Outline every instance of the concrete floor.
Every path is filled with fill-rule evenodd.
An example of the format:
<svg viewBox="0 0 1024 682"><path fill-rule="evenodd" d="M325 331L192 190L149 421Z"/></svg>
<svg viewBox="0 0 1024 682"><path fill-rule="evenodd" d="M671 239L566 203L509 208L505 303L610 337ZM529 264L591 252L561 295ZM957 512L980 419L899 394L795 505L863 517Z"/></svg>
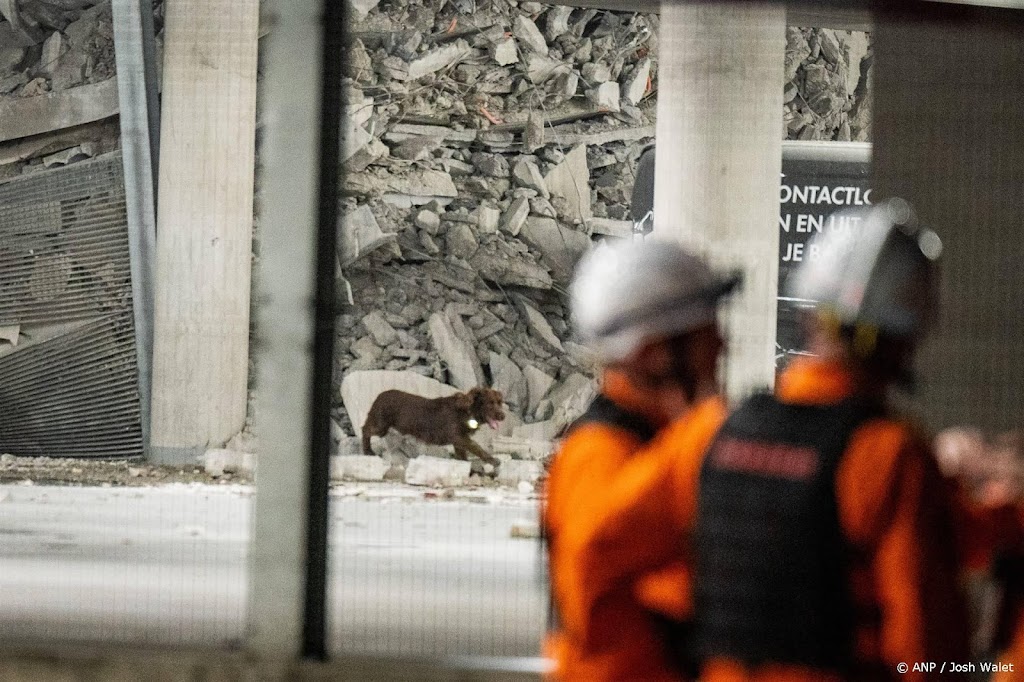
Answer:
<svg viewBox="0 0 1024 682"><path fill-rule="evenodd" d="M82 488L31 486L0 486L0 628L7 641L122 642L151 646L225 647L241 644L245 625L247 597L247 557L252 488L192 485L145 488ZM509 529L516 519L536 519L536 503L523 499L465 501L425 500L420 496L384 495L376 498L333 495L330 618L331 649L338 654L537 656L546 602L538 576L538 542L510 538Z"/></svg>

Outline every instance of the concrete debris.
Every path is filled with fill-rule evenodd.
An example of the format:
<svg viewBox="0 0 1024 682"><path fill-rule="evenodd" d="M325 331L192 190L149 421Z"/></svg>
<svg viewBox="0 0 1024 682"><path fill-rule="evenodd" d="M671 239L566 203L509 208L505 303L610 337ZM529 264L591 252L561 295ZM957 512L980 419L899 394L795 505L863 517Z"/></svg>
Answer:
<svg viewBox="0 0 1024 682"><path fill-rule="evenodd" d="M634 105L638 105L646 93L651 72L652 62L649 58L645 58L638 63L631 76L627 79L623 85L625 92L625 98Z"/></svg>
<svg viewBox="0 0 1024 682"><path fill-rule="evenodd" d="M0 325L0 339L8 343L12 346L17 346L20 336L20 324L13 325Z"/></svg>
<svg viewBox="0 0 1024 682"><path fill-rule="evenodd" d="M408 64L404 79L414 81L455 65L467 57L472 52L467 44L461 40L456 43L434 50Z"/></svg>
<svg viewBox="0 0 1024 682"><path fill-rule="evenodd" d="M620 87L618 83L612 82L607 82L587 91L587 97L599 110L615 113L621 111L620 94Z"/></svg>
<svg viewBox="0 0 1024 682"><path fill-rule="evenodd" d="M395 241L395 234L386 234L382 231L372 210L365 204L352 211L345 211L342 216L341 223L338 233L338 239L339 257L342 267L346 267L370 253L386 245L393 245Z"/></svg>
<svg viewBox="0 0 1024 682"><path fill-rule="evenodd" d="M552 419L558 431L567 426L584 414L595 396L597 389L595 383L590 377L577 373L572 375L553 389L548 396L555 408Z"/></svg>
<svg viewBox="0 0 1024 682"><path fill-rule="evenodd" d="M530 460L542 460L552 453L553 446L550 441L537 441L511 436L496 436L491 443L491 448L495 454L507 454L519 459ZM519 425L517 429L523 426Z"/></svg>
<svg viewBox="0 0 1024 682"><path fill-rule="evenodd" d="M531 53L526 55L525 59L526 67L526 73L529 80L536 85L540 85L548 81L559 70L568 68L565 64L559 61L537 53Z"/></svg>
<svg viewBox="0 0 1024 682"><path fill-rule="evenodd" d="M591 244L589 237L584 233L564 227L552 218L529 217L520 232L521 238L529 245L539 251L543 262L549 266L555 279L562 282L569 282L576 263Z"/></svg>
<svg viewBox="0 0 1024 682"><path fill-rule="evenodd" d="M110 79L95 84L83 85L66 91L49 93L39 96L8 98L0 98L0 142L13 140L102 120L118 114L119 108L116 79Z"/></svg>
<svg viewBox="0 0 1024 682"><path fill-rule="evenodd" d="M370 12L372 10L379 5L380 0L346 0L354 15L355 21L360 21L366 17Z"/></svg>
<svg viewBox="0 0 1024 682"><path fill-rule="evenodd" d="M543 467L540 462L531 460L509 460L501 464L498 468L496 478L499 483L516 486L522 481L530 483L534 483L540 478L543 473Z"/></svg>
<svg viewBox="0 0 1024 682"><path fill-rule="evenodd" d="M592 85L599 85L607 82L611 80L611 69L607 64L600 62L591 62L584 65L581 71L581 75L585 81Z"/></svg>
<svg viewBox="0 0 1024 682"><path fill-rule="evenodd" d="M587 230L591 234L604 235L619 238L631 238L633 234L633 223L628 220L617 220L605 218L591 218L586 221Z"/></svg>
<svg viewBox="0 0 1024 682"><path fill-rule="evenodd" d="M530 204L528 199L523 196L512 201L509 207L502 216L500 224L500 229L513 236L517 236L525 223L530 213ZM543 182L542 177L539 181Z"/></svg>
<svg viewBox="0 0 1024 682"><path fill-rule="evenodd" d="M574 224L583 225L592 215L589 169L587 163L587 149L583 144L574 148L545 178L545 184L551 196L564 199L566 203L566 219Z"/></svg>
<svg viewBox="0 0 1024 682"><path fill-rule="evenodd" d="M64 40L62 34L58 31L54 31L43 43L42 51L39 66L39 71L51 78L58 65L64 45Z"/></svg>
<svg viewBox="0 0 1024 682"><path fill-rule="evenodd" d="M420 199L424 203L434 198L453 198L458 196L458 191L450 175L442 171L431 169L417 169L413 168L402 174L374 175L367 173L346 176L345 188L348 193L367 196L378 196L389 194L401 195Z"/></svg>
<svg viewBox="0 0 1024 682"><path fill-rule="evenodd" d="M405 474L405 483L412 485L434 487L451 487L462 486L468 483L471 471L471 462L427 456L421 456L409 461Z"/></svg>
<svg viewBox="0 0 1024 682"><path fill-rule="evenodd" d="M492 234L497 233L501 222L502 213L499 209L491 206L481 205L477 212L477 225L478 231L482 234Z"/></svg>
<svg viewBox="0 0 1024 682"><path fill-rule="evenodd" d="M441 230L441 222L438 213L425 209L418 212L414 220L416 226L433 236L437 236Z"/></svg>
<svg viewBox="0 0 1024 682"><path fill-rule="evenodd" d="M559 352L565 352L561 342L542 313L534 308L527 300L522 297L517 297L516 302L524 317L530 330L544 343L552 350Z"/></svg>
<svg viewBox="0 0 1024 682"><path fill-rule="evenodd" d="M512 28L513 35L518 41L529 49L538 54L547 56L548 52L548 45L544 36L533 21L529 17L520 14L516 16Z"/></svg>
<svg viewBox="0 0 1024 682"><path fill-rule="evenodd" d="M531 154L545 146L545 135L544 126L545 124L543 114L539 111L534 110L530 112L523 135L523 145L525 150Z"/></svg>
<svg viewBox="0 0 1024 682"><path fill-rule="evenodd" d="M554 378L532 365L529 365L523 368L523 374L527 384L528 402L527 409L527 413L531 414L535 413L540 403L547 395L549 391L555 382Z"/></svg>
<svg viewBox="0 0 1024 682"><path fill-rule="evenodd" d="M482 374L477 356L473 348L468 344L466 335L457 335L450 317L442 313L435 313L429 318L428 327L431 341L438 355L445 364L451 383L460 390L468 390L479 385L478 377Z"/></svg>
<svg viewBox="0 0 1024 682"><path fill-rule="evenodd" d="M515 165L512 171L513 178L518 186L534 190L541 196L546 198L550 197L548 186L546 180L541 174L537 164L527 159L520 159Z"/></svg>
<svg viewBox="0 0 1024 682"><path fill-rule="evenodd" d="M546 14L545 34L548 40L553 41L569 31L569 27L568 22L573 10L573 7L561 5L557 5L550 8Z"/></svg>
<svg viewBox="0 0 1024 682"><path fill-rule="evenodd" d="M519 59L518 49L513 38L509 37L495 42L492 47L491 54L496 63L502 66L518 63Z"/></svg>
<svg viewBox="0 0 1024 682"><path fill-rule="evenodd" d="M385 474L391 466L380 457L360 455L341 455L330 458L330 476L332 481L352 480L357 481L383 481Z"/></svg>
<svg viewBox="0 0 1024 682"><path fill-rule="evenodd" d="M559 428L555 421L549 420L541 421L522 425L513 430L513 437L527 441L538 442L552 442L558 434Z"/></svg>
<svg viewBox="0 0 1024 682"><path fill-rule="evenodd" d="M550 290L553 286L553 280L548 270L538 263L528 260L508 257L506 250L491 244L482 246L469 261L470 266L485 280L504 286L519 286L543 290Z"/></svg>
<svg viewBox="0 0 1024 682"><path fill-rule="evenodd" d="M451 227L446 233L445 238L448 253L458 258L467 259L471 258L480 247L473 230L468 224L460 222Z"/></svg>
<svg viewBox="0 0 1024 682"><path fill-rule="evenodd" d="M491 384L492 388L501 391L507 404L514 409L521 409L527 406L528 391L526 381L520 368L507 357L492 351L489 355L489 366L492 379Z"/></svg>
<svg viewBox="0 0 1024 682"><path fill-rule="evenodd" d="M95 155L92 143L85 143L78 146L44 157L42 161L44 167L62 166L82 160L91 158Z"/></svg>
<svg viewBox="0 0 1024 682"><path fill-rule="evenodd" d="M485 176L493 178L504 178L510 176L509 162L500 154L493 154L478 152L471 155L471 162L476 170Z"/></svg>
<svg viewBox="0 0 1024 682"><path fill-rule="evenodd" d="M380 311L374 311L363 317L362 323L378 345L384 347L389 345L397 340L397 332L391 325Z"/></svg>
<svg viewBox="0 0 1024 682"><path fill-rule="evenodd" d="M253 476L256 470L256 456L252 453L238 451L226 449L209 449L202 457L202 465L207 474L217 477L227 474L236 474L249 477Z"/></svg>

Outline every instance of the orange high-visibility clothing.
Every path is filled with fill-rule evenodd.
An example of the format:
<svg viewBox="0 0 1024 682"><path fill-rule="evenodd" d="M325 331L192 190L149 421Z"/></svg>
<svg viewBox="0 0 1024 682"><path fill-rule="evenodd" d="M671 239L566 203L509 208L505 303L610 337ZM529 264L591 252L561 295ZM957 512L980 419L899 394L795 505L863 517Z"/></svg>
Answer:
<svg viewBox="0 0 1024 682"><path fill-rule="evenodd" d="M551 590L559 621L545 642L545 653L555 661L554 679L572 681L650 680L654 682L681 680L667 660L655 620L628 591L613 591L595 606L586 624L561 611L560 605L578 600L578 565L575 560L581 539L589 534L588 526L606 500L606 492L625 463L634 458L649 436L613 423L591 420L572 429L554 458L545 486L544 530L548 543ZM602 395L620 408L636 416L643 416L651 432L664 421L621 374L608 372L604 378Z"/></svg>
<svg viewBox="0 0 1024 682"><path fill-rule="evenodd" d="M952 543L951 490L940 474L925 441L904 421L888 418L869 419L852 433L837 471L835 485L840 526L855 556L849 567L850 592L858 617L855 646L858 663L907 680L926 679L922 673L895 674L899 662L954 660L967 654L966 615L959 588L957 555ZM586 584L585 598L563 608L574 609L573 617L584 621L605 596L623 584L634 584L645 604L673 590L664 584L651 586L649 571L675 564L693 565L693 547L688 543L696 524L700 474L704 458L721 418L720 409L704 404L665 429L648 449L655 451L626 467L608 494L609 499L582 550L580 582ZM825 405L838 403L858 391L854 375L839 363L803 358L791 365L778 381L777 397L785 403ZM701 679L713 682L760 680L791 682L832 679L822 671L787 665L767 665L751 668L730 660L705 660ZM675 582L677 591L688 593L675 614L689 615L689 578Z"/></svg>

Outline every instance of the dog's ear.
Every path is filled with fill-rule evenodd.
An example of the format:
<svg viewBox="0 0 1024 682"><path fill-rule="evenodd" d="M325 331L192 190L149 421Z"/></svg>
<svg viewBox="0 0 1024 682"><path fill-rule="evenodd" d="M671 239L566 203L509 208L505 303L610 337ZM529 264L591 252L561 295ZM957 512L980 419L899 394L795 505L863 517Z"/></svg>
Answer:
<svg viewBox="0 0 1024 682"><path fill-rule="evenodd" d="M458 409L469 410L472 408L474 401L474 397L472 391L468 393L457 393L452 396L455 405Z"/></svg>

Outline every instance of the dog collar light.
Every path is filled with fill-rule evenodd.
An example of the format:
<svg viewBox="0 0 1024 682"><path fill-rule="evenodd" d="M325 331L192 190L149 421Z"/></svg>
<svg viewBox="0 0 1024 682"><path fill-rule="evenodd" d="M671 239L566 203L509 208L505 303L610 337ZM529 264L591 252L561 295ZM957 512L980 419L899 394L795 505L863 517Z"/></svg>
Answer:
<svg viewBox="0 0 1024 682"><path fill-rule="evenodd" d="M467 423L469 427L469 428L474 429L474 430L479 428L479 423L476 419L472 418L470 418Z"/></svg>

